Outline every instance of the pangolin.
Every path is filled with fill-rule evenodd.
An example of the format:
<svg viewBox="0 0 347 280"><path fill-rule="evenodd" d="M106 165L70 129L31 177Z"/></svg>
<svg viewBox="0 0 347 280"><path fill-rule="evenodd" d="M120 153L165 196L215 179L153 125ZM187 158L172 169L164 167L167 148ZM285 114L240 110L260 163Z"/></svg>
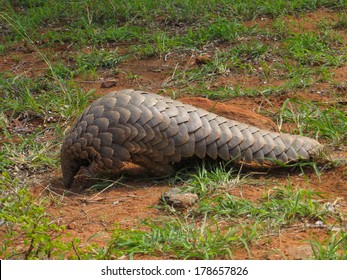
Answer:
<svg viewBox="0 0 347 280"><path fill-rule="evenodd" d="M222 117L207 111L160 95L128 89L110 93L96 100L81 114L64 140L61 151L61 165L63 176L63 184L67 187L71 186L74 177L82 166L95 170L101 169L120 170L126 162L131 162L141 166L154 173L161 174L168 174L173 172L173 163L177 163L186 158L195 157L202 159L207 158L248 163L255 162L261 164L268 162L289 162L309 159L321 149L321 145L315 140L307 137L269 131Z"/></svg>

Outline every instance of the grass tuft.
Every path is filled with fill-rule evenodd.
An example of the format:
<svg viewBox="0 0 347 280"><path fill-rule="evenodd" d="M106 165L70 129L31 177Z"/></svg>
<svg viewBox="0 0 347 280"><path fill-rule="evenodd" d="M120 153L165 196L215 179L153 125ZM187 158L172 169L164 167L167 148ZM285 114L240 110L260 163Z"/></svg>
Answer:
<svg viewBox="0 0 347 280"><path fill-rule="evenodd" d="M12 178L8 173L3 172L0 176L0 190L1 196L0 204L1 208L0 215L0 221L2 228L5 233L2 237L2 243L0 249L0 257L7 259L59 259L64 258L64 254L68 249L68 245L61 241L61 237L64 227L60 226L53 222L45 210L45 200L33 199L26 186L20 188L20 182L16 179Z"/></svg>
<svg viewBox="0 0 347 280"><path fill-rule="evenodd" d="M345 145L347 140L347 116L345 111L335 106L321 106L324 108L321 108L317 105L311 102L307 102L307 100L287 99L283 104L280 113L280 127L283 122L291 122L295 123L298 131L301 135L311 133L310 136L321 137L331 140L334 145Z"/></svg>
<svg viewBox="0 0 347 280"><path fill-rule="evenodd" d="M235 237L235 230L230 230L222 231L216 223L208 224L206 221L201 224L192 221L176 219L171 219L163 223L152 221L144 221L144 225L148 227L149 231L144 231L136 230L128 231L118 228L114 231L110 244L111 244L107 249L108 258L117 258L125 254L131 258L135 258L140 255L160 255L176 259L205 259L228 258L232 258L232 253L231 248L233 244L237 244L237 237Z"/></svg>
<svg viewBox="0 0 347 280"><path fill-rule="evenodd" d="M314 259L319 260L347 260L347 233L343 231L331 234L322 242L317 240L311 241L310 242L312 250L314 254Z"/></svg>

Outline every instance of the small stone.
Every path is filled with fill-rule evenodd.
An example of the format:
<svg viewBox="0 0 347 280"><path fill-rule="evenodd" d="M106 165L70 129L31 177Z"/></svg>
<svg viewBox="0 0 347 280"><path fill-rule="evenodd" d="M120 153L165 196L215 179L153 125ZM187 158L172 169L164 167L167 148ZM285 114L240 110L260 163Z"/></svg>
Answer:
<svg viewBox="0 0 347 280"><path fill-rule="evenodd" d="M181 189L179 188L173 188L168 191L164 193L162 198L165 203L176 208L187 208L195 204L198 199L198 195L191 193L181 193Z"/></svg>
<svg viewBox="0 0 347 280"><path fill-rule="evenodd" d="M326 209L331 212L335 212L335 210L334 205L329 202L327 203L326 204Z"/></svg>
<svg viewBox="0 0 347 280"><path fill-rule="evenodd" d="M319 220L315 222L315 225L319 227L323 227L324 224L323 221Z"/></svg>
<svg viewBox="0 0 347 280"><path fill-rule="evenodd" d="M103 81L101 84L101 88L108 88L112 87L116 85L116 81Z"/></svg>
<svg viewBox="0 0 347 280"><path fill-rule="evenodd" d="M67 226L67 230L68 229L72 230L75 229L75 225L73 224L68 224Z"/></svg>

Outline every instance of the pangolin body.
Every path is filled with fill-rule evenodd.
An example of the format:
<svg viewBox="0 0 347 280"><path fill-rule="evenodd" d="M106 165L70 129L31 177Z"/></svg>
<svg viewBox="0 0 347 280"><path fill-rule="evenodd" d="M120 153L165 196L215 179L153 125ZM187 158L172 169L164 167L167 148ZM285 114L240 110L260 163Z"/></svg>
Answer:
<svg viewBox="0 0 347 280"><path fill-rule="evenodd" d="M85 109L65 139L61 151L61 164L63 175L63 183L67 188L71 185L76 174L82 166L104 169L119 169L123 167L125 162L133 162L155 173L163 174L172 172L172 163L179 163L182 159L196 156L201 159L208 158L215 159L262 163L267 160L271 161L287 162L308 159L320 149L321 145L316 141L310 138L282 133L272 132L224 118L213 113L161 96L141 91L127 90L112 92L98 99Z"/></svg>

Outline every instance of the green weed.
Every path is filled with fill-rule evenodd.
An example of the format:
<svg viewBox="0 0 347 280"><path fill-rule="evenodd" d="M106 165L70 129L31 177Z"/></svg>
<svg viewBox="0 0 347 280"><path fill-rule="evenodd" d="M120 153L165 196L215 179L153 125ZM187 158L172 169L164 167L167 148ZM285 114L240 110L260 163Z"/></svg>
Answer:
<svg viewBox="0 0 347 280"><path fill-rule="evenodd" d="M247 218L249 220L260 222L265 222L268 227L286 226L296 220L309 219L309 220L322 219L327 215L327 213L323 206L317 200L313 199L319 195L315 192L302 189L294 190L292 186L290 185L282 188L274 188L268 195L268 196L254 204L245 199L236 197L228 194L224 196L219 196L214 202L212 207L207 207L208 203L204 202L204 207L200 209L202 212L208 211L217 215L226 216L233 219Z"/></svg>
<svg viewBox="0 0 347 280"><path fill-rule="evenodd" d="M6 49L5 45L1 44L0 45L0 55L1 55L5 54L6 50Z"/></svg>
<svg viewBox="0 0 347 280"><path fill-rule="evenodd" d="M164 1L158 5L154 5L151 1L143 1L139 3L134 0L126 2L122 1L100 1L88 1L81 5L76 2L50 1L43 3L39 1L32 1L27 5L6 1L4 16L11 17L21 25L26 27L27 33L37 34L31 39L53 43L75 42L80 45L97 44L113 41L127 41L139 38L142 43L153 34L153 31L163 30L163 26L167 27L187 25L194 27L189 28L187 35L182 38L185 45L203 45L214 40L227 41L232 41L243 33L246 28L236 20L252 19L263 15L278 16L296 11L300 11L314 9L320 6L332 6L343 7L347 4L340 1L322 1L318 4L310 1L293 1L287 2L279 0L270 2L254 1L235 1L231 4L225 0L219 0L207 2L199 0L194 1L178 0L170 2ZM59 31L36 32L43 25L51 26L58 25L62 22L70 23ZM19 33L12 33L8 35L16 40L20 38ZM194 26L204 26L203 30Z"/></svg>
<svg viewBox="0 0 347 280"><path fill-rule="evenodd" d="M208 224L206 221L201 224L192 221L176 219L171 219L164 222L144 221L143 224L148 227L148 231L133 230L131 231L118 228L113 233L112 238L107 249L104 249L102 258L113 259L125 255L132 259L139 255L161 255L172 258L183 259L209 259L232 258L232 247L239 244L237 236L235 236L235 230L221 230L216 223Z"/></svg>
<svg viewBox="0 0 347 280"><path fill-rule="evenodd" d="M289 33L286 22L284 20L282 17L277 17L272 23L272 28L273 28L275 33L278 38L282 40L286 38L289 34Z"/></svg>
<svg viewBox="0 0 347 280"><path fill-rule="evenodd" d="M331 44L336 42L336 40L331 40L330 34L326 35L321 35L314 33L304 33L302 34L298 34L285 40L286 47L291 57L295 59L300 63L304 65L317 66L321 65L330 66L341 66L346 60L346 55L344 54Z"/></svg>
<svg viewBox="0 0 347 280"><path fill-rule="evenodd" d="M321 260L347 260L347 233L342 231L338 233L330 234L323 242L317 241L319 240L310 241L311 247L314 255L314 259Z"/></svg>
<svg viewBox="0 0 347 280"><path fill-rule="evenodd" d="M115 69L119 63L124 62L125 57L119 56L116 49L112 51L100 50L93 49L90 53L79 53L76 57L77 69L77 73L82 73L85 71L90 71L95 72L100 69Z"/></svg>
<svg viewBox="0 0 347 280"><path fill-rule="evenodd" d="M214 100L222 100L234 97L238 97L242 96L247 97L264 96L268 96L275 93L280 91L276 87L253 88L249 88L236 85L233 87L229 86L223 87L217 87L212 89L208 87L204 84L200 84L195 87L189 87L182 89L182 92L192 95L197 96L202 96Z"/></svg>
<svg viewBox="0 0 347 280"><path fill-rule="evenodd" d="M342 13L339 15L339 19L333 26L333 28L338 29L346 29L347 27L347 15L346 13Z"/></svg>
<svg viewBox="0 0 347 280"><path fill-rule="evenodd" d="M52 66L55 73L60 79L67 80L73 79L75 75L75 71L74 71L68 67L62 62L59 62Z"/></svg>
<svg viewBox="0 0 347 280"><path fill-rule="evenodd" d="M235 21L230 21L224 18L217 18L208 25L204 24L198 25L190 28L184 33L173 33L167 30L163 31L156 31L149 35L140 37L138 39L140 44L133 47L134 53L144 56L164 55L175 50L177 51L181 49L185 50L190 49L197 49L211 42L233 42L240 36L244 34L250 34L258 32L255 27L253 27L248 29L241 24Z"/></svg>
<svg viewBox="0 0 347 280"><path fill-rule="evenodd" d="M16 139L10 138L7 143L2 144L2 151L3 155L6 159L1 165L7 170L11 170L19 176L21 171L26 177L29 171L30 174L34 172L38 173L47 172L47 170L51 170L58 167L58 150L57 148L58 144L57 140L52 140L48 141L44 138L50 134L53 135L53 131L46 131L46 133L38 132L32 134L24 137L19 134L16 137Z"/></svg>
<svg viewBox="0 0 347 280"><path fill-rule="evenodd" d="M280 119L280 124L287 121L295 123L300 134L309 133L309 132L321 137L329 139L336 145L342 144L346 143L347 119L346 112L342 109L335 106L323 106L323 109L310 102L292 99L287 99L282 106L279 117Z"/></svg>
<svg viewBox="0 0 347 280"><path fill-rule="evenodd" d="M334 8L342 8L346 6L345 1L337 0L328 0L312 1L308 0L298 1L282 1L284 0L268 1L236 0L232 2L225 0L216 0L207 2L202 0L186 1L188 0L163 1L159 3L154 3L148 0L139 2L135 0L123 1L114 0L110 1L86 1L82 4L78 2L50 1L25 1L15 2L5 1L4 11L12 16L18 11L22 11L18 17L23 25L28 26L28 29L33 32L42 25L55 24L59 22L71 22L76 28L83 29L87 29L91 26L107 26L113 24L120 25L126 22L132 22L132 25L149 24L150 28L162 25L178 25L183 23L204 22L209 22L217 15L231 19L237 18L238 19L247 20L266 15L274 17L286 14L316 9L323 6Z"/></svg>
<svg viewBox="0 0 347 280"><path fill-rule="evenodd" d="M68 93L64 83L62 81L55 73L53 69L53 67L50 61L47 57L38 47L34 42L30 36L28 35L26 26L23 26L17 18L13 18L10 16L6 14L0 13L0 18L2 18L13 30L16 34L26 41L29 46L39 55L46 64L50 71L52 77L59 86L61 90L65 95L69 102L70 103L71 103L71 99L69 94Z"/></svg>
<svg viewBox="0 0 347 280"><path fill-rule="evenodd" d="M240 44L225 51L216 51L213 59L200 67L182 71L177 73L175 79L177 84L195 81L208 82L219 76L229 76L236 72L237 73L252 73L255 67L255 64L260 62L268 50L268 46L257 42L253 42L245 44Z"/></svg>
<svg viewBox="0 0 347 280"><path fill-rule="evenodd" d="M244 61L255 60L257 60L262 56L266 54L269 48L268 46L262 43L258 42L250 42L248 43L239 44L234 48L232 48L229 52L229 56L230 54L233 58L235 56L240 58Z"/></svg>
<svg viewBox="0 0 347 280"><path fill-rule="evenodd" d="M67 83L65 87L68 92L68 96L61 92L60 84L57 84L48 77L40 77L36 79L31 79L19 76L17 77L6 77L0 75L0 89L2 92L2 101L0 105L0 110L13 118L16 118L22 114L41 119L45 122L56 122L59 120L69 118L78 114L85 108L92 96L92 91L85 93L72 82ZM61 70L57 72L62 75L62 70Z"/></svg>
<svg viewBox="0 0 347 280"><path fill-rule="evenodd" d="M60 87L55 85L52 81L46 78L31 79L20 77L9 77L5 78L0 76L0 89L2 93L2 101L0 105L1 116L0 121L0 127L4 134L4 141L2 144L0 157L5 159L0 164L2 168L15 170L23 172L42 172L57 166L58 158L57 154L58 150L58 141L61 141L64 132L56 123L66 121L75 116L87 105L92 92L86 94L78 89L69 88L69 94L72 99L71 107L67 105L66 95L61 93Z"/></svg>
<svg viewBox="0 0 347 280"><path fill-rule="evenodd" d="M184 192L192 192L198 194L199 196L203 196L214 191L215 189L220 188L225 188L233 184L239 183L239 177L231 167L226 164L221 163L216 165L212 164L208 164L203 163L202 166L197 166L193 172L189 171L187 173L183 172L182 174L177 173L174 182L185 182L183 189L184 189ZM188 178L186 178L188 174Z"/></svg>
<svg viewBox="0 0 347 280"><path fill-rule="evenodd" d="M20 187L19 181L13 178L4 171L0 176L0 190L1 194L0 205L1 205L0 218L4 232L2 236L2 243L0 249L0 255L5 259L59 259L64 258L64 252L69 251L69 245L61 240L61 235L65 228L58 225L50 219L44 208L45 204L44 200L34 199L30 194L26 186Z"/></svg>

